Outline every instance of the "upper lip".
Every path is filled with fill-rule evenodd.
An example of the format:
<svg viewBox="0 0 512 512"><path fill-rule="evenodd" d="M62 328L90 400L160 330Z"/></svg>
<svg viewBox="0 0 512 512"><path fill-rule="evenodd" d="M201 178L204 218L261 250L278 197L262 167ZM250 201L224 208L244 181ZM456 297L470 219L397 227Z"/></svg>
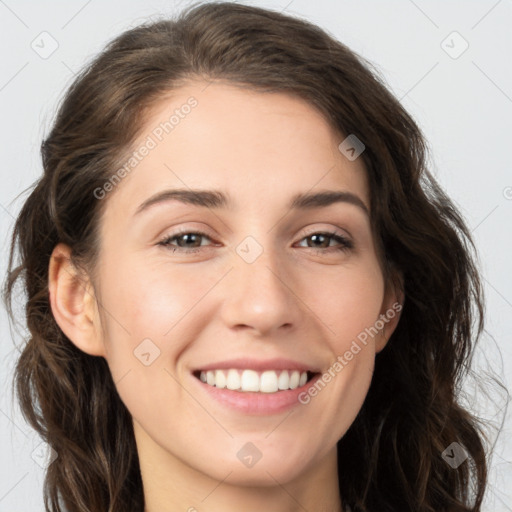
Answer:
<svg viewBox="0 0 512 512"><path fill-rule="evenodd" d="M295 361L290 359L280 358L261 360L245 358L237 358L235 359L227 360L211 363L207 365L196 368L194 371L204 371L220 369L250 369L255 371L276 370L297 370L302 372L307 371L314 373L320 372L320 370L308 364Z"/></svg>

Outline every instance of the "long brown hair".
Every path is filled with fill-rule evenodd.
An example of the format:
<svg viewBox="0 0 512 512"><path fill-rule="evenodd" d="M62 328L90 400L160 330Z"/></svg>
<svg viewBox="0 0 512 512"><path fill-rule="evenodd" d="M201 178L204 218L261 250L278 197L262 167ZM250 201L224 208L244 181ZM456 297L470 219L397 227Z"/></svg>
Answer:
<svg viewBox="0 0 512 512"><path fill-rule="evenodd" d="M419 128L368 63L324 31L305 20L256 7L227 2L193 5L174 19L148 22L119 35L81 72L67 92L41 149L44 172L21 209L13 234L4 298L11 315L14 286L20 279L26 293L26 317L29 333L15 370L15 387L25 418L59 455L48 468L45 483L46 511L143 512L144 496L130 414L119 398L105 359L80 352L63 333L52 316L48 290L48 269L51 252L60 241L71 246L73 262L93 276L99 244L98 219L109 198L99 201L94 193L119 168L137 136L150 106L164 95L195 78L222 80L258 91L282 92L299 96L317 108L340 134L355 134L367 147L361 156L367 171L371 201L371 221L377 243L382 247L387 279L392 279L394 269L402 272L405 303L398 326L385 349L377 355L374 377L362 409L346 435L338 442L339 486L342 499L356 512L401 512L480 511L487 478L485 438L475 417L458 403L457 385L467 371L469 359L483 328L483 296L470 233L462 217L428 170L426 142ZM465 449L470 458L454 470L440 454L455 441Z"/></svg>

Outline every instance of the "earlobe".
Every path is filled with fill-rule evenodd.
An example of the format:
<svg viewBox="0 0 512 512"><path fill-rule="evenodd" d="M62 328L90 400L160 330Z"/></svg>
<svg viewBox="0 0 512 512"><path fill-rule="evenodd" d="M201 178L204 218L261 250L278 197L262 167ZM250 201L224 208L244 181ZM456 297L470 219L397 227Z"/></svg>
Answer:
<svg viewBox="0 0 512 512"><path fill-rule="evenodd" d="M93 288L89 279L79 272L70 259L71 249L67 245L60 243L54 249L50 259L48 281L50 303L53 315L57 323L66 336L81 350L89 355L104 356L105 354L103 342L100 336L98 327L99 317L96 313L96 301Z"/></svg>

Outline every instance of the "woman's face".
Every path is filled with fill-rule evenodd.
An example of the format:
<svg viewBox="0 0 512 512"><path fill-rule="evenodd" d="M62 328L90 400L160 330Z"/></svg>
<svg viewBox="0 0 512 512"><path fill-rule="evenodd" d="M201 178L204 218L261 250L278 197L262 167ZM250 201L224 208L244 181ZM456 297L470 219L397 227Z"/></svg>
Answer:
<svg viewBox="0 0 512 512"><path fill-rule="evenodd" d="M181 89L155 107L136 144L130 171L101 201L108 201L101 223L101 248L98 263L97 296L102 323L98 334L120 396L133 417L138 449L144 459L186 467L219 480L243 483L286 482L329 461L333 468L336 444L353 422L366 396L372 376L376 351L382 349L396 324L397 318L382 322L397 298L386 292L369 221L369 194L363 161L337 149L344 138L333 132L322 116L306 102L284 94L264 94L213 81L210 85L197 82ZM343 192L336 201L314 198L315 194ZM303 384L302 372L315 373L315 381Z"/></svg>

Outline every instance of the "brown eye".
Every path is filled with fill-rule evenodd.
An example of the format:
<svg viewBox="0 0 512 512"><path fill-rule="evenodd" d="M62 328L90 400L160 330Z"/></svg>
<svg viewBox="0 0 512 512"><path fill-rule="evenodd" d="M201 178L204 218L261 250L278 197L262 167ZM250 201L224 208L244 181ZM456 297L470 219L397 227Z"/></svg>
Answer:
<svg viewBox="0 0 512 512"><path fill-rule="evenodd" d="M321 252L342 251L347 251L353 248L353 243L348 239L334 232L319 232L306 236L303 240L312 240L312 245L308 244L308 248L312 248L313 250ZM332 239L340 245L333 247L328 247Z"/></svg>
<svg viewBox="0 0 512 512"><path fill-rule="evenodd" d="M172 248L174 253L177 249L178 252L197 252L197 250L201 245L201 238L211 239L205 234L200 232L193 232L186 231L177 233L167 237L163 240L157 244L165 247ZM174 240L178 242L177 245L173 245Z"/></svg>

